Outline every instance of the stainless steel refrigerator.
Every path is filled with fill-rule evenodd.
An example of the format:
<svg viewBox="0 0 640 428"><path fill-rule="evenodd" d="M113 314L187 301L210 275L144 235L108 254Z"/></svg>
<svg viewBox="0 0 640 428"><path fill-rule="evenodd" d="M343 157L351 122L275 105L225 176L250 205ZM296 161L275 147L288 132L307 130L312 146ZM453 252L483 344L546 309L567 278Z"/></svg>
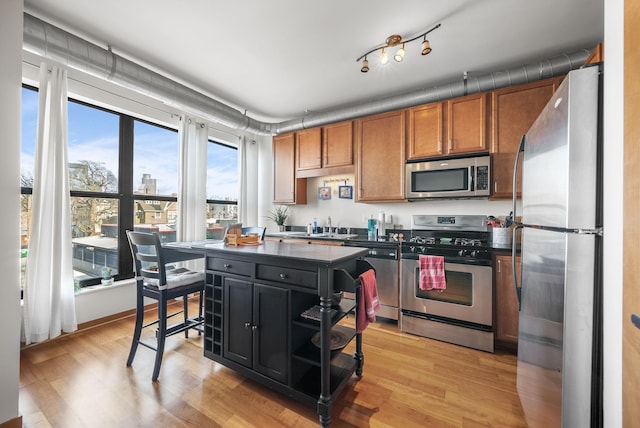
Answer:
<svg viewBox="0 0 640 428"><path fill-rule="evenodd" d="M515 284L520 306L519 324L517 386L523 410L530 427L577 427L602 426L601 366L602 362L601 339L602 190L601 143L601 69L597 65L570 72L522 140L515 168L514 184L518 173L518 160L522 156L522 217L514 230L514 244L520 233L521 280ZM514 185L514 211L516 217L515 189ZM514 245L514 278L516 249Z"/></svg>

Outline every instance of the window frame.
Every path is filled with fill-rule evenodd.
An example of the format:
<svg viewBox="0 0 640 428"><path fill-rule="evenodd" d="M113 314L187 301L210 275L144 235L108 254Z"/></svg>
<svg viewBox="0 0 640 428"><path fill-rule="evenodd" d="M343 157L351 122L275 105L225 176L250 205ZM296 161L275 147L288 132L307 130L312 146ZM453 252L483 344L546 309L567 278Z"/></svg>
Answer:
<svg viewBox="0 0 640 428"><path fill-rule="evenodd" d="M137 121L178 133L178 130L167 126L83 101L68 96L67 102L73 102L118 116L119 120L118 163L118 193L70 190L70 197L103 198L118 200L118 268L114 280L121 280L134 278L134 266L128 241L126 237L126 231L134 229L135 200L177 202L178 196L150 195L135 193L133 184L134 180L133 174L134 154L134 125ZM237 205L239 201L207 199L206 204ZM101 278L96 277L80 281L80 286L83 287L100 284ZM21 195L33 195L33 187L21 187ZM237 150L237 147L214 140L208 139L208 142L225 146ZM37 87L23 83L21 88L40 92Z"/></svg>

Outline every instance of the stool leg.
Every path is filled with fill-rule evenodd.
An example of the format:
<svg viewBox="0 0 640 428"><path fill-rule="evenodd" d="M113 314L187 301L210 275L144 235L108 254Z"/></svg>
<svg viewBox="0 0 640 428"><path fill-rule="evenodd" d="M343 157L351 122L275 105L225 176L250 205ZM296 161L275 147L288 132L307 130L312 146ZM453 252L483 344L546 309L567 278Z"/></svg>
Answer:
<svg viewBox="0 0 640 428"><path fill-rule="evenodd" d="M188 325L188 294L187 296L186 294L182 296L183 300L183 305L184 325ZM190 337L188 335L189 329L184 329L185 337L186 338Z"/></svg>
<svg viewBox="0 0 640 428"><path fill-rule="evenodd" d="M139 342L143 323L144 317L143 297L141 292L138 289L136 300L136 318L133 337L129 354L127 361L127 367L131 366L134 359Z"/></svg>
<svg viewBox="0 0 640 428"><path fill-rule="evenodd" d="M152 381L156 381L158 378L162 361L165 342L167 321L167 302L166 297L162 291L158 303L158 318L157 343L156 355L153 374L152 377Z"/></svg>

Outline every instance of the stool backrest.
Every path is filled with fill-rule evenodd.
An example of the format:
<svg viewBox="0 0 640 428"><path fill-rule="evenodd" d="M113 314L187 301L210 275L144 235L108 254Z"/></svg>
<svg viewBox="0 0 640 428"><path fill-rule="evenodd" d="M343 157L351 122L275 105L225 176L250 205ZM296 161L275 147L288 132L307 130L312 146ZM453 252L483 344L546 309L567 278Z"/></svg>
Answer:
<svg viewBox="0 0 640 428"><path fill-rule="evenodd" d="M156 232L152 233L130 231L126 231L134 261L136 276L137 280L151 279L163 287L167 283L165 265L161 249L161 244L159 236Z"/></svg>

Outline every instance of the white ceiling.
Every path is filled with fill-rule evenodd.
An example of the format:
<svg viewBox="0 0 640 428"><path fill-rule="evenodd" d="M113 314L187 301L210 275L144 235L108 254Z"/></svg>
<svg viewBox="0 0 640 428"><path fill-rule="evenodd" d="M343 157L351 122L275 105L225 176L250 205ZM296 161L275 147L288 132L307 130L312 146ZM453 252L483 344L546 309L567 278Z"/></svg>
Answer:
<svg viewBox="0 0 640 428"><path fill-rule="evenodd" d="M202 92L261 121L279 122L304 116L305 112L320 113L347 106L365 103L462 79L464 72L483 74L539 61L565 53L591 48L604 39L604 0L397 0L393 2L378 0L324 0L315 2L300 0L107 0L24 0L26 12L104 47L110 45L115 52ZM406 40L439 23L443 25L428 36L434 52L426 56L420 56L420 39L406 46L407 55L402 63L390 62L383 67L375 55L369 57L370 72L361 74L356 58L383 42L390 34L399 34Z"/></svg>

